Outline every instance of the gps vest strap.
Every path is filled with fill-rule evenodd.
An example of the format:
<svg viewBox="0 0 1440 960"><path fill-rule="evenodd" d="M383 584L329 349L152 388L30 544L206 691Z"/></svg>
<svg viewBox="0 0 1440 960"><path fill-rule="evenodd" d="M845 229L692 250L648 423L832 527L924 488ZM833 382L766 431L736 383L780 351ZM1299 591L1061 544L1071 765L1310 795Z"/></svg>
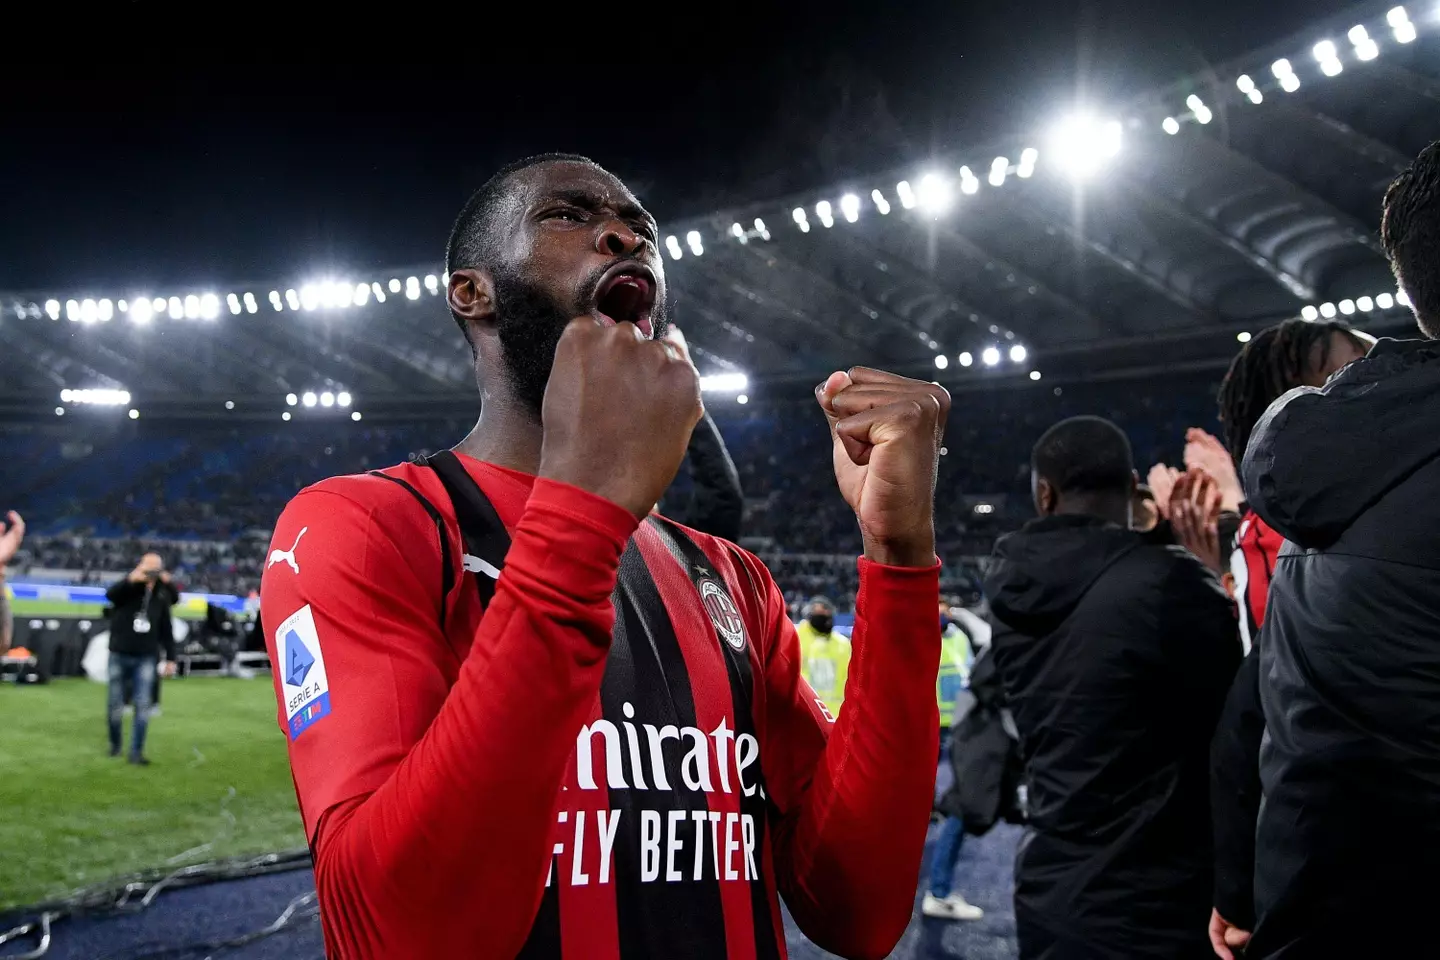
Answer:
<svg viewBox="0 0 1440 960"><path fill-rule="evenodd" d="M405 480L377 471L370 471L369 475L395 483L401 487L417 500L435 524L440 543L442 566L442 600L440 610L440 625L443 632L445 625L445 614L448 597L454 585L454 575L447 533L443 517L428 499Z"/></svg>
<svg viewBox="0 0 1440 960"><path fill-rule="evenodd" d="M416 464L433 470L445 488L453 507L467 558L472 557L482 562L473 569L469 561L461 565L471 572L482 602L482 607L488 607L494 595L499 571L503 570L506 555L511 543L510 537L492 504L452 451L446 450L415 460Z"/></svg>

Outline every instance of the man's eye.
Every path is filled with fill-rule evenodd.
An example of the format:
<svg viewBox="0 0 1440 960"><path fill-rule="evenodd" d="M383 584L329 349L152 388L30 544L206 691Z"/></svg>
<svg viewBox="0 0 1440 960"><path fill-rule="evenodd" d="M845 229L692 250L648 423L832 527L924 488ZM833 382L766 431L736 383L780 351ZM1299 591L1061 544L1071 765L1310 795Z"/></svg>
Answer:
<svg viewBox="0 0 1440 960"><path fill-rule="evenodd" d="M653 242L655 239L655 229L647 223L643 222L639 222L634 225L636 232L646 239Z"/></svg>
<svg viewBox="0 0 1440 960"><path fill-rule="evenodd" d="M583 223L585 219L584 215L578 211L571 209L563 209L554 211L547 215L547 219L561 219L576 223Z"/></svg>

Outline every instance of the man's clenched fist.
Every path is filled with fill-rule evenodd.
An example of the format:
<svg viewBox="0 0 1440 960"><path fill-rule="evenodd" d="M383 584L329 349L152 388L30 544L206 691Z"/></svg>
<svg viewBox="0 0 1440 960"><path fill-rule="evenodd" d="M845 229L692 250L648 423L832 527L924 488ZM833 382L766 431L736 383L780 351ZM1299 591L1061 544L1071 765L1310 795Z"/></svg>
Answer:
<svg viewBox="0 0 1440 960"><path fill-rule="evenodd" d="M859 520L868 559L898 566L928 567L936 563L933 507L939 451L950 404L950 394L941 386L858 366L847 372L835 372L815 391L832 429L834 466L840 490Z"/></svg>
<svg viewBox="0 0 1440 960"><path fill-rule="evenodd" d="M672 345L646 340L631 322L602 327L592 316L582 316L570 322L559 341L543 404L543 436L539 476L575 485L619 504L640 519L647 515L673 480L684 457L689 439L702 411L698 376L694 368Z"/></svg>

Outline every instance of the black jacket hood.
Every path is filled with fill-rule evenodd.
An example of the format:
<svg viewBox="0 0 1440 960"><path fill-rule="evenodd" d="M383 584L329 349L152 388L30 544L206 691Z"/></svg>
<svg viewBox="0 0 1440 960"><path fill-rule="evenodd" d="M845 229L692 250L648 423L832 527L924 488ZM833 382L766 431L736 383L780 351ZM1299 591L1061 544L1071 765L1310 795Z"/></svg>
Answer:
<svg viewBox="0 0 1440 960"><path fill-rule="evenodd" d="M1430 341L1380 340L1367 356L1345 367L1322 388L1300 387L1273 403L1254 430L1242 465L1248 505L1269 525L1302 548L1323 548L1331 544L1379 499L1440 453L1440 344Z"/></svg>
<svg viewBox="0 0 1440 960"><path fill-rule="evenodd" d="M1065 620L1104 571L1146 542L1139 534L1093 516L1066 515L1038 519L997 542L993 564L984 584L994 617L1013 629L1033 636L1048 633Z"/></svg>

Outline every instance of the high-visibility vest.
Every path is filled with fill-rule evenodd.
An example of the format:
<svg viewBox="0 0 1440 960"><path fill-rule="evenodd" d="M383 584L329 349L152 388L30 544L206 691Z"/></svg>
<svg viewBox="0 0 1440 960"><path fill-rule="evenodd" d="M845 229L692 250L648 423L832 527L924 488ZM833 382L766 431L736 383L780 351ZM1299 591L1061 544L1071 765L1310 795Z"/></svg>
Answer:
<svg viewBox="0 0 1440 960"><path fill-rule="evenodd" d="M937 698L941 727L947 727L951 725L959 694L965 687L968 677L970 658L970 647L968 637L957 625L950 623L941 635L941 655L937 680Z"/></svg>
<svg viewBox="0 0 1440 960"><path fill-rule="evenodd" d="M844 697L844 691L852 649L850 641L838 633L820 634L806 619L796 627L800 645L802 674L833 716L838 716Z"/></svg>

